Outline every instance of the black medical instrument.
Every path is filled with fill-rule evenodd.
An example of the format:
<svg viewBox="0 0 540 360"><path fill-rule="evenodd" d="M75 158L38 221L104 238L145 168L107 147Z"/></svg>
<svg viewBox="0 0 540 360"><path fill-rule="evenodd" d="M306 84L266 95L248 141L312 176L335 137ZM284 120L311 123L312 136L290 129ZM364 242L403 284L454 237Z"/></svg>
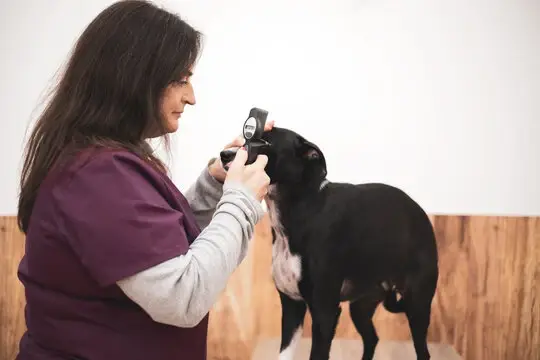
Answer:
<svg viewBox="0 0 540 360"><path fill-rule="evenodd" d="M249 115L243 126L243 136L245 140L244 146L248 154L248 158L245 164L250 164L254 162L259 154L270 144L261 138L263 136L265 124L268 116L268 111L255 107L250 110Z"/></svg>
<svg viewBox="0 0 540 360"><path fill-rule="evenodd" d="M246 165L251 164L256 161L258 155L264 153L266 149L271 145L262 138L264 131L264 129L268 115L268 111L255 107L250 110L248 117L244 122L242 134L245 140L244 147L248 154L248 158L246 161ZM226 171L229 169L229 165L235 157L238 148L232 148L221 151L220 156L223 166Z"/></svg>

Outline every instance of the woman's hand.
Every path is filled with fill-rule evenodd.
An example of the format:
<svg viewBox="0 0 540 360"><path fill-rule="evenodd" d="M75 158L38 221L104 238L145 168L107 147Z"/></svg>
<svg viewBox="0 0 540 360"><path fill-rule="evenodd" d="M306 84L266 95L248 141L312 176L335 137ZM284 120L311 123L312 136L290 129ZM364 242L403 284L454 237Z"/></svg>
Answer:
<svg viewBox="0 0 540 360"><path fill-rule="evenodd" d="M209 169L210 175L223 184L227 175L227 171L223 167L223 165L218 157L212 161L209 165ZM231 148L235 148L235 147L239 148L243 146L245 141L243 136L238 136L231 142L224 147L224 150ZM265 124L264 132L269 131L273 128L275 121L271 120Z"/></svg>
<svg viewBox="0 0 540 360"><path fill-rule="evenodd" d="M267 193L270 180L264 169L265 169L268 159L266 155L259 155L254 163L245 166L248 156L247 152L244 148L240 148L236 154L235 158L231 163L226 178L225 182L230 182L228 181L239 183L245 186L255 197L259 201L261 201Z"/></svg>

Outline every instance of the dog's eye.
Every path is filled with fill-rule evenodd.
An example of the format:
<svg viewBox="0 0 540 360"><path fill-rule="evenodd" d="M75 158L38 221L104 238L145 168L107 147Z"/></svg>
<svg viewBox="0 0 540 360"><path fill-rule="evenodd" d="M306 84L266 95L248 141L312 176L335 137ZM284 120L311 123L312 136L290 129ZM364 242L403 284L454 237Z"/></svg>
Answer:
<svg viewBox="0 0 540 360"><path fill-rule="evenodd" d="M309 149L307 153L305 155L306 158L311 160L314 159L318 159L320 156L318 151L314 149Z"/></svg>

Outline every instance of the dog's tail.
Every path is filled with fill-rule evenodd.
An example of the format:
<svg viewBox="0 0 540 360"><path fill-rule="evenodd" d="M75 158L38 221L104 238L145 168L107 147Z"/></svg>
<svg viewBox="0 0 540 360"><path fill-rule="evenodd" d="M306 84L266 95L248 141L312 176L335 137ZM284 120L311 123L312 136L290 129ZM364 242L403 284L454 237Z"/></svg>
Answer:
<svg viewBox="0 0 540 360"><path fill-rule="evenodd" d="M398 301L397 295L398 296L396 289L389 289L386 291L386 295L383 301L383 305L386 309L387 310L392 313L401 313L405 312L405 308L404 299L402 296Z"/></svg>

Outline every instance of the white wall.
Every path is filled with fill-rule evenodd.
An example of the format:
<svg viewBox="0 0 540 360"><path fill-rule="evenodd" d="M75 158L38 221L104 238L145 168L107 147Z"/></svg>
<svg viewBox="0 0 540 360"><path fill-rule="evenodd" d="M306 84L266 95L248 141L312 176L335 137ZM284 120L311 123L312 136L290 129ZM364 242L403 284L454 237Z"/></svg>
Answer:
<svg viewBox="0 0 540 360"><path fill-rule="evenodd" d="M278 125L295 129L321 146L328 160L329 178L336 181L382 181L403 187L431 213L540 215L540 71L540 2L533 0L458 0L360 1L356 0L280 1L171 1L161 2L180 14L205 33L205 48L194 78L198 104L183 116L180 132L174 138L175 157L171 162L175 181L182 190L193 181L208 159L239 132L251 106L266 108ZM112 2L108 0L2 0L0 7L0 98L3 165L0 180L0 214L15 214L22 141L30 118L39 98L85 25L104 7Z"/></svg>

